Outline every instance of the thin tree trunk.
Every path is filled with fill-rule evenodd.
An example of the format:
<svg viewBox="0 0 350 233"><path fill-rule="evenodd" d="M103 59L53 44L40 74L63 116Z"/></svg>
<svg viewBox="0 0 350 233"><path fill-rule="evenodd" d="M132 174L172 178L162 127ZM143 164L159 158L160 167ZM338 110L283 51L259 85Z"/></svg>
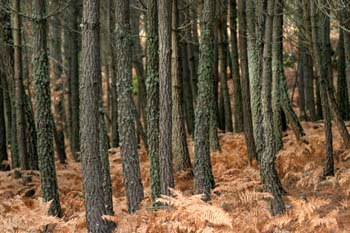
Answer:
<svg viewBox="0 0 350 233"><path fill-rule="evenodd" d="M5 75L3 72L4 71L0 71L1 78L0 81L0 163L1 165L3 161L8 160L7 148L6 131L5 117L4 106L4 92L3 94L4 86L2 80L3 80Z"/></svg>
<svg viewBox="0 0 350 233"><path fill-rule="evenodd" d="M187 142L185 127L183 104L182 82L181 61L181 54L179 46L178 33L179 33L177 29L178 25L179 16L178 9L178 4L177 0L173 0L172 4L172 65L171 69L172 73L172 124L173 122L172 131L172 152L174 159L174 167L176 171L184 170L192 167L191 164Z"/></svg>
<svg viewBox="0 0 350 233"><path fill-rule="evenodd" d="M242 132L244 129L244 110L242 96L242 90L240 77L239 66L238 50L237 33L237 17L236 0L229 0L230 18L231 45L231 54L232 66L231 64L232 69L231 71L233 79L234 85L234 128L235 132Z"/></svg>
<svg viewBox="0 0 350 233"><path fill-rule="evenodd" d="M160 185L159 150L159 83L158 68L159 64L158 53L158 29L157 0L147 0L147 21L146 25L147 41L146 64L146 73L147 102L147 131L146 129L149 149L150 170L151 196L153 201L160 196Z"/></svg>
<svg viewBox="0 0 350 233"><path fill-rule="evenodd" d="M14 9L13 18L13 31L14 53L14 71L15 89L16 117L17 139L18 150L19 156L20 166L22 170L29 169L29 163L26 148L25 130L26 128L25 122L24 105L24 94L23 77L22 54L22 48L21 25L22 27L21 16L17 12L21 12L20 4L20 0L12 0L12 8Z"/></svg>
<svg viewBox="0 0 350 233"><path fill-rule="evenodd" d="M117 66L116 67L117 62L116 58L117 54L116 47L115 49L116 44L115 31L115 1L113 0L108 0L111 1L110 6L110 16L109 20L110 28L111 54L111 60L112 64L111 67L111 71L112 79L111 77L112 85L111 83L112 99L112 147L119 147L120 140L119 135L118 113L118 103L116 82L117 82L116 78Z"/></svg>
<svg viewBox="0 0 350 233"><path fill-rule="evenodd" d="M324 174L326 176L333 176L334 174L333 146L332 143L332 131L331 114L328 103L327 92L327 86L326 79L327 75L325 71L326 67L322 67L322 60L320 50L320 46L318 40L318 30L316 19L316 7L314 1L310 0L310 10L312 30L312 35L313 53L314 63L318 78L320 89L320 95L322 103L322 108L324 119L324 126L326 142L325 143L325 152L326 156Z"/></svg>
<svg viewBox="0 0 350 233"><path fill-rule="evenodd" d="M250 103L250 99L249 76L248 64L247 43L247 29L246 8L246 4L245 0L239 0L238 3L239 30L239 44L240 62L241 70L242 86L243 108L243 119L244 127L245 139L247 146L249 160L251 161L257 157L254 136L253 131L253 127Z"/></svg>

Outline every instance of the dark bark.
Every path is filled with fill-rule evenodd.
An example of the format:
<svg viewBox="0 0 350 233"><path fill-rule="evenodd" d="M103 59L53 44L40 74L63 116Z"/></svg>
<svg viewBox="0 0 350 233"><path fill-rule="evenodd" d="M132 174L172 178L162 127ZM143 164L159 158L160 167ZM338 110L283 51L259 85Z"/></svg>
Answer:
<svg viewBox="0 0 350 233"><path fill-rule="evenodd" d="M80 32L78 20L80 16L79 8L81 0L72 1L72 5L65 10L65 24L64 39L65 63L67 67L68 91L68 112L67 116L69 136L71 149L74 161L80 161L80 143L79 120L79 56L80 48L79 44L80 36Z"/></svg>
<svg viewBox="0 0 350 233"><path fill-rule="evenodd" d="M223 102L221 102L223 106L222 105L224 124L225 128L223 129L227 132L233 132L232 114L231 107L231 103L228 86L227 79L227 58L229 49L228 44L227 37L227 0L222 0L218 5L219 9L218 14L219 12L219 21L217 30L218 40L219 66L220 88L220 94L222 97Z"/></svg>
<svg viewBox="0 0 350 233"><path fill-rule="evenodd" d="M326 141L325 144L325 152L326 156L324 174L326 176L334 176L334 167L332 137L332 131L331 114L328 101L327 94L327 79L326 81L327 75L327 67L322 67L323 62L322 60L319 41L318 40L318 31L319 29L316 20L316 12L317 12L315 3L311 0L310 1L310 10L312 30L312 37L313 51L314 65L317 73L320 90L320 96L322 103L322 111L324 118L324 128Z"/></svg>
<svg viewBox="0 0 350 233"><path fill-rule="evenodd" d="M52 40L50 46L50 53L53 59L52 60L53 76L55 81L55 85L54 89L56 93L54 105L54 110L57 117L54 123L54 138L56 147L56 151L59 159L61 163L65 163L66 157L64 139L64 128L63 124L65 120L64 112L63 93L64 90L62 76L62 68L61 37L61 20L60 15L54 15L50 21L50 28ZM56 9L61 6L59 2L59 0L52 1L51 9Z"/></svg>
<svg viewBox="0 0 350 233"><path fill-rule="evenodd" d="M238 44L237 39L237 17L236 0L229 0L230 20L231 44L231 54L232 66L231 64L232 69L231 71L234 84L234 128L235 132L242 132L244 129L244 116L243 97L242 88L239 69ZM246 37L244 42L246 45ZM246 26L244 30L246 31ZM245 51L240 51L243 52Z"/></svg>
<svg viewBox="0 0 350 233"><path fill-rule="evenodd" d="M172 5L172 47L172 64L171 68L172 76L172 138L172 154L174 158L174 167L176 171L184 170L192 167L191 164L187 142L185 126L184 113L184 109L182 87L182 75L181 52L179 46L178 24L179 20L178 5L178 0L173 0Z"/></svg>
<svg viewBox="0 0 350 233"><path fill-rule="evenodd" d="M5 117L4 104L4 92L3 94L4 86L2 80L3 80L5 75L3 71L0 70L1 79L0 80L0 163L1 165L4 160L8 160L7 148L6 131Z"/></svg>
<svg viewBox="0 0 350 233"><path fill-rule="evenodd" d="M210 150L209 143L209 134L211 121L212 103L213 95L211 94L213 90L212 82L212 77L214 65L213 54L214 56L214 43L213 45L214 31L215 1L205 0L200 22L201 26L201 38L199 63L198 80L198 92L197 103L195 113L196 124L195 127L195 143L194 150L195 148L194 163L194 186L197 193L201 193L205 195L208 200L210 197L210 190L214 185L214 181L211 168Z"/></svg>
<svg viewBox="0 0 350 233"><path fill-rule="evenodd" d="M161 193L167 195L171 194L169 188L174 188L174 183L172 157L172 102L171 98L172 94L171 87L171 25L171 19L172 5L170 0L160 0L158 3L158 21L159 43L159 81L160 105L159 128L159 147L160 169Z"/></svg>
<svg viewBox="0 0 350 233"><path fill-rule="evenodd" d="M100 105L99 94L99 83L101 78L100 67L100 60L99 15L99 0L83 0L83 7L82 50L82 74L80 82L80 134L81 140L80 147L82 164L84 199L86 215L87 228L89 232L112 232L108 223L102 219L102 215L106 214L106 210L104 198L103 173L100 150L100 114L99 109Z"/></svg>
<svg viewBox="0 0 350 233"><path fill-rule="evenodd" d="M26 132L26 148L28 156L29 164L29 169L32 170L39 170L38 159L37 136L36 126L35 125L34 114L32 106L30 97L27 95L25 95L25 103L24 108L25 112Z"/></svg>
<svg viewBox="0 0 350 233"><path fill-rule="evenodd" d="M271 102L271 92L272 70L271 58L272 46L273 23L276 18L274 18L275 13L274 8L278 8L281 4L281 0L273 1L275 0L268 0L267 3L267 17L266 15L264 38L265 43L263 51L263 62L262 85L262 94L261 92L263 122L264 138L264 145L260 165L260 172L265 191L269 192L273 195L273 199L270 200L272 214L274 215L282 213L285 209L284 202L282 198L281 185L275 166L276 145L274 142L274 135L273 118Z"/></svg>
<svg viewBox="0 0 350 233"><path fill-rule="evenodd" d="M150 162L150 172L151 196L153 201L160 196L160 191L159 156L159 87L158 64L158 29L157 0L147 0L147 21L146 25L147 41L146 64L146 73L147 102L147 137L149 149L148 155Z"/></svg>
<svg viewBox="0 0 350 233"><path fill-rule="evenodd" d="M129 1L121 0L117 0L115 8L116 18L116 22L115 26L116 30L116 39L115 48L118 52L116 58L116 70L118 101L118 118L121 150L121 154L123 169L124 186L125 186L128 208L129 212L135 212L140 207L138 206L144 197L140 168L140 164L137 149L137 141L135 129L135 119L133 97L132 73L131 46L131 33L130 24Z"/></svg>
<svg viewBox="0 0 350 233"><path fill-rule="evenodd" d="M118 103L116 81L117 83L116 76L116 71L117 69L116 64L116 60L117 52L115 46L116 41L115 34L115 1L113 0L109 0L111 1L110 8L110 16L109 20L110 28L111 53L111 63L112 61L111 71L112 79L111 77L112 85L111 83L112 99L112 143L112 147L119 147L120 140L119 137L118 113Z"/></svg>
<svg viewBox="0 0 350 233"><path fill-rule="evenodd" d="M245 0L239 0L238 5L239 29L239 45L240 61L242 84L243 111L243 118L245 138L246 143L247 147L249 160L251 161L256 158L256 150L254 136L253 131L253 127L251 111L250 104L250 98L249 75L248 65L247 42L247 30L246 26L247 22L246 17L246 4Z"/></svg>
<svg viewBox="0 0 350 233"><path fill-rule="evenodd" d="M61 216L61 208L60 206L54 157L53 144L53 131L51 109L50 88L49 65L47 50L47 36L46 1L42 0L35 0L34 9L35 20L33 22L34 43L33 50L33 71L35 95L36 126L37 130L38 148L39 167L41 182L41 191L43 199L46 201L52 200L49 211L49 215L57 216Z"/></svg>
<svg viewBox="0 0 350 233"><path fill-rule="evenodd" d="M345 58L344 39L344 33L346 36L346 32L340 28L339 37L337 48L337 64L336 62L338 76L337 74L337 90L336 95L337 103L339 107L341 114L342 118L345 120L349 120L350 118L350 112L349 99L347 89L348 89L346 79L346 62Z"/></svg>
<svg viewBox="0 0 350 233"><path fill-rule="evenodd" d="M24 108L24 92L23 77L22 54L22 47L21 26L22 28L21 16L15 12L21 12L20 4L20 0L13 0L12 3L12 8L14 9L13 18L13 32L14 54L14 63L15 97L16 122L17 134L17 141L19 157L20 165L21 169L24 170L29 169L29 164L27 152L26 148L25 129L26 131Z"/></svg>

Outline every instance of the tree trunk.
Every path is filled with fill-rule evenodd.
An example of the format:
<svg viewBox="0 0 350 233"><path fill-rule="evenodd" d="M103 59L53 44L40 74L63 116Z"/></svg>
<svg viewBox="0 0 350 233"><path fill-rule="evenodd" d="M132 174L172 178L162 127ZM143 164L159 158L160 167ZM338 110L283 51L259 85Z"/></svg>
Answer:
<svg viewBox="0 0 350 233"><path fill-rule="evenodd" d="M328 101L327 94L327 86L326 79L327 75L326 71L327 67L322 67L322 59L320 51L320 47L318 39L318 30L316 19L316 7L314 1L310 0L310 10L312 30L312 35L313 53L314 63L318 78L320 89L320 95L322 103L322 111L324 118L324 126L326 142L325 143L325 152L326 156L324 174L326 176L333 176L334 174L333 146L332 143L332 131L331 114Z"/></svg>
<svg viewBox="0 0 350 233"><path fill-rule="evenodd" d="M37 130L38 148L39 167L41 182L41 190L42 196L45 201L52 201L49 211L49 215L57 216L61 216L61 206L60 206L54 157L53 144L53 131L51 109L50 84L49 69L49 64L47 52L47 36L46 5L46 1L42 0L35 0L34 9L36 19L33 23L34 44L33 49L33 71L35 95L36 126Z"/></svg>
<svg viewBox="0 0 350 233"><path fill-rule="evenodd" d="M89 232L112 232L107 222L102 219L102 215L106 214L106 210L104 197L103 176L103 171L100 152L100 115L99 108L100 104L99 97L99 83L101 78L100 65L100 59L99 18L99 0L83 0L83 17L82 40L82 76L80 82L80 125L81 141L80 145L82 164L83 180L84 200L85 204L87 228Z"/></svg>
<svg viewBox="0 0 350 233"><path fill-rule="evenodd" d="M24 105L25 111L26 131L26 145L27 149L26 149L28 154L29 166L30 170L37 170L39 169L38 160L37 135L37 131L35 125L34 114L30 98L29 96L25 95L25 101Z"/></svg>
<svg viewBox="0 0 350 233"><path fill-rule="evenodd" d="M218 41L219 63L220 89L220 93L223 99L223 109L224 113L223 115L225 128L224 128L226 132L233 132L232 114L231 107L231 103L228 86L227 79L227 57L229 49L228 44L227 37L227 0L221 0L218 6L220 15L219 19L218 32L217 30L218 36Z"/></svg>
<svg viewBox="0 0 350 233"><path fill-rule="evenodd" d="M61 22L60 15L54 15L50 21L50 27L52 39L50 49L50 53L53 59L52 64L54 80L55 80L55 95L57 95L55 99L54 108L57 118L54 123L55 127L54 130L55 134L54 136L56 147L56 151L59 159L61 163L65 163L66 157L65 150L64 137L63 128L64 130L63 123L65 118L64 116L63 93L64 89L63 88L63 81L61 76L62 72L61 63L62 63L61 48ZM56 0L52 2L51 9L56 9L61 6L59 2L60 1Z"/></svg>
<svg viewBox="0 0 350 233"><path fill-rule="evenodd" d="M231 54L232 66L231 64L232 69L231 71L233 79L234 85L234 126L235 132L242 132L244 128L244 110L242 96L242 90L240 77L239 66L238 50L237 33L237 17L236 0L229 0L230 18L231 45Z"/></svg>
<svg viewBox="0 0 350 233"><path fill-rule="evenodd" d="M71 7L67 8L65 15L66 28L64 32L64 49L67 68L68 88L68 129L70 136L70 144L73 157L74 161L79 161L80 159L79 153L80 149L79 117L79 54L79 50L80 31L78 23L79 11L79 7L80 1L73 1Z"/></svg>
<svg viewBox="0 0 350 233"><path fill-rule="evenodd" d="M25 122L24 105L24 89L23 82L22 49L21 28L22 24L20 15L13 12L13 31L14 53L14 71L15 89L16 117L17 139L18 150L19 156L20 166L22 170L29 169L29 163L26 148L25 130L26 128ZM15 12L21 12L20 4L20 0L12 0L12 7Z"/></svg>
<svg viewBox="0 0 350 233"><path fill-rule="evenodd" d="M118 52L116 55L116 74L117 82L118 104L118 120L121 148L121 155L123 167L124 186L125 186L128 208L129 212L135 212L139 208L138 206L144 197L139 160L137 149L137 141L135 129L135 116L134 112L132 76L131 43L131 37L129 7L129 1L121 0L117 0L115 8L116 18L116 41L115 48Z"/></svg>
<svg viewBox="0 0 350 233"><path fill-rule="evenodd" d="M4 160L8 160L7 148L6 131L5 119L4 104L4 92L3 94L4 86L2 80L3 80L5 75L3 72L4 71L0 71L1 78L0 81L0 163L1 165Z"/></svg>
<svg viewBox="0 0 350 233"><path fill-rule="evenodd" d="M111 1L110 6L110 16L109 20L110 28L111 54L111 60L112 64L111 67L111 71L112 79L111 77L112 85L111 83L112 99L112 147L119 147L120 142L119 135L118 114L118 102L116 82L117 82L116 78L117 66L116 68L117 60L116 61L117 52L115 46L116 46L115 29L115 1L113 0L108 0Z"/></svg>
<svg viewBox="0 0 350 233"><path fill-rule="evenodd" d="M261 97L262 103L263 126L264 134L264 144L260 167L260 172L264 187L265 190L273 195L273 199L270 200L272 213L274 215L282 213L285 209L284 203L282 196L280 182L275 166L276 145L274 142L274 133L273 118L271 102L271 91L272 71L271 60L272 44L273 22L275 20L274 15L276 15L274 10L275 4L275 0L267 0L267 14L265 24L265 34L264 39L265 43L263 53L263 58L262 89ZM277 0L276 3L276 7L280 7L281 1Z"/></svg>
<svg viewBox="0 0 350 233"><path fill-rule="evenodd" d="M172 122L171 79L171 15L172 5L170 0L160 0L158 3L159 47L159 74L160 106L160 115L159 122L160 132L159 136L160 140L159 142L160 170L161 193L166 195L170 194L169 188L173 188L174 186L173 168L172 161Z"/></svg>
<svg viewBox="0 0 350 233"><path fill-rule="evenodd" d="M171 68L172 74L172 124L173 122L172 131L172 152L174 159L174 166L176 171L179 171L191 168L191 164L187 142L184 118L182 85L182 77L181 54L179 46L178 31L177 29L178 25L179 16L178 9L178 4L177 0L173 0L172 5L172 59L172 64Z"/></svg>
<svg viewBox="0 0 350 233"><path fill-rule="evenodd" d="M350 112L349 99L347 90L346 73L346 62L345 58L344 39L344 34L347 35L345 31L341 29L340 29L338 42L337 49L336 54L337 52L337 64L336 62L338 75L337 78L337 90L336 95L337 103L341 112L341 115L344 120L349 120L350 118Z"/></svg>
<svg viewBox="0 0 350 233"><path fill-rule="evenodd" d="M240 62L242 82L242 87L243 109L243 118L245 138L246 143L247 147L249 160L251 161L256 158L256 150L254 136L253 131L253 127L250 103L250 99L249 76L248 64L247 43L247 29L246 8L246 4L245 0L239 0L238 3L239 32L239 44Z"/></svg>
<svg viewBox="0 0 350 233"><path fill-rule="evenodd" d="M250 84L251 106L253 125L255 142L256 146L257 156L259 162L263 148L263 128L261 127L262 123L261 96L261 92L260 63L259 59L262 55L261 50L263 46L261 42L262 40L263 30L260 24L263 24L264 0L259 0L256 5L254 0L248 0L246 4L247 4L247 21L248 57Z"/></svg>
<svg viewBox="0 0 350 233"><path fill-rule="evenodd" d="M198 92L197 103L195 113L196 124L195 125L195 143L194 150L195 148L194 163L194 186L197 193L205 194L206 199L210 199L210 193L211 189L214 185L214 180L211 168L211 163L209 141L209 137L210 125L212 120L211 117L213 98L212 92L213 92L212 82L212 77L214 65L213 54L214 56L214 46L213 42L214 34L215 6L215 1L209 0L205 0L201 18L201 36L198 79Z"/></svg>
<svg viewBox="0 0 350 233"><path fill-rule="evenodd" d="M149 149L150 171L151 195L153 201L160 196L160 179L159 156L159 84L158 67L159 63L158 52L158 29L157 0L147 0L147 21L146 25L147 39L146 66L147 66L146 71L147 105L147 137Z"/></svg>

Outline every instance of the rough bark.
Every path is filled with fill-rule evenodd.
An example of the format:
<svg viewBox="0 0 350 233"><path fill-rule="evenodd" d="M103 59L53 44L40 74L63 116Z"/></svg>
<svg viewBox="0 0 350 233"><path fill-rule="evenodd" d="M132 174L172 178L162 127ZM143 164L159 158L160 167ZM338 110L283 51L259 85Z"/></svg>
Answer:
<svg viewBox="0 0 350 233"><path fill-rule="evenodd" d="M121 0L117 0L115 8L116 18L116 22L115 26L116 32L116 39L115 48L118 52L116 58L116 74L117 82L118 104L118 119L122 162L123 168L124 186L125 186L128 208L129 212L134 212L139 209L138 205L144 198L139 159L137 149L137 141L135 127L135 119L133 97L132 71L131 50L131 33L130 24L129 1Z"/></svg>
<svg viewBox="0 0 350 233"><path fill-rule="evenodd" d="M159 159L159 90L158 61L159 63L158 54L158 29L157 0L147 0L147 21L146 26L147 40L146 63L146 76L147 100L147 137L149 149L150 171L151 195L153 201L160 196L160 182Z"/></svg>
<svg viewBox="0 0 350 233"><path fill-rule="evenodd" d="M310 9L312 32L312 38L313 52L314 64L318 78L320 89L320 94L322 106L322 111L324 118L324 128L326 141L325 144L325 152L326 156L324 172L324 176L330 176L334 175L334 167L332 137L332 129L331 114L328 101L327 94L327 88L326 77L327 79L326 67L322 67L322 63L323 65L320 49L320 45L318 39L318 31L319 29L316 20L316 12L317 12L315 3L311 0L310 1Z"/></svg>
<svg viewBox="0 0 350 233"><path fill-rule="evenodd" d="M273 195L273 199L270 200L272 214L276 215L282 213L285 209L284 203L281 190L280 181L275 166L275 162L276 146L274 142L273 118L271 102L271 92L272 70L271 58L272 46L272 38L274 15L275 0L268 0L267 3L267 17L266 15L264 38L265 43L263 51L263 60L262 87L262 91L261 95L262 99L262 105L263 125L264 133L264 144L260 167L260 172L264 187L265 190ZM281 4L281 0L277 0L275 4Z"/></svg>
<svg viewBox="0 0 350 233"><path fill-rule="evenodd" d="M159 43L159 79L160 103L159 132L159 146L160 168L161 194L170 194L169 188L173 188L174 186L173 168L172 161L172 117L171 82L171 17L172 5L170 0L160 0L158 3L158 21Z"/></svg>
<svg viewBox="0 0 350 233"><path fill-rule="evenodd" d="M102 215L106 214L106 210L104 198L103 179L103 174L100 150L100 142L99 137L100 133L99 90L99 80L101 79L100 66L100 60L99 17L99 0L83 0L83 7L82 50L82 74L80 84L80 136L81 141L80 146L82 164L84 199L86 214L86 218L87 228L89 232L112 232L107 222L102 219Z"/></svg>
<svg viewBox="0 0 350 233"><path fill-rule="evenodd" d="M202 12L200 26L201 24L201 37L199 62L198 79L198 90L197 103L195 113L195 118L196 122L195 127L195 143L194 150L195 148L194 163L194 186L197 193L201 193L205 195L208 200L210 197L210 190L214 185L214 181L211 168L210 150L209 143L209 135L211 119L212 105L212 101L213 95L209 94L213 91L212 83L212 79L214 60L213 61L214 49L213 41L214 36L215 1L205 0Z"/></svg>
<svg viewBox="0 0 350 233"><path fill-rule="evenodd" d="M110 28L111 53L111 63L112 61L111 71L112 79L111 77L112 85L111 83L112 99L112 137L111 141L112 143L112 147L118 147L120 143L119 135L118 114L118 103L116 81L117 83L116 76L116 72L117 68L116 65L117 59L116 61L117 52L115 46L116 42L115 33L115 1L113 0L109 0L111 1L110 8L110 16L109 20Z"/></svg>
<svg viewBox="0 0 350 233"><path fill-rule="evenodd" d="M41 193L44 200L48 201L52 200L49 211L49 215L57 216L61 216L61 208L60 206L54 157L53 144L53 131L51 109L50 84L49 69L49 64L47 50L47 34L46 1L42 0L34 0L34 15L35 19L33 23L34 44L33 49L33 73L35 94L35 109L38 147L39 168L41 181Z"/></svg>
<svg viewBox="0 0 350 233"><path fill-rule="evenodd" d="M261 44L263 32L261 29L262 20L261 20L264 9L263 5L264 0L260 0L255 4L255 0L248 0L246 4L247 4L247 23L248 57L249 75L250 85L251 105L252 117L257 156L258 162L260 159L263 147L263 128L261 127L262 123L261 104L261 90L260 63L259 58L262 57L261 50L262 44Z"/></svg>
<svg viewBox="0 0 350 233"><path fill-rule="evenodd" d="M171 68L172 76L172 137L172 154L174 158L174 167L176 171L184 170L192 167L191 165L187 141L185 127L183 103L182 82L182 75L181 54L179 46L179 31L177 30L179 18L178 8L178 4L177 0L173 0L172 4L172 36L171 34L172 42L172 64Z"/></svg>
<svg viewBox="0 0 350 233"><path fill-rule="evenodd" d="M252 115L250 105L250 99L249 76L248 64L247 43L247 30L246 7L246 2L243 0L239 0L238 3L239 32L239 45L240 61L241 75L242 87L243 109L243 120L244 126L245 140L247 145L248 153L249 160L251 161L256 158L256 150L254 137L253 130Z"/></svg>

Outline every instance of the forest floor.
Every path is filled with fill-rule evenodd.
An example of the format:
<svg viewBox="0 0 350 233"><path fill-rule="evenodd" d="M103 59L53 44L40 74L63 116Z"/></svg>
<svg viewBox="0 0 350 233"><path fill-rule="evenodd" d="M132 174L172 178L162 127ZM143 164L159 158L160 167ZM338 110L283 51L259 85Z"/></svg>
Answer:
<svg viewBox="0 0 350 233"><path fill-rule="evenodd" d="M119 149L110 149L111 171L113 186L115 217L111 218L119 225L115 232L152 232L157 233L166 232L206 232L323 232L347 232L350 227L350 170L349 151L342 150L342 142L336 128L333 128L334 136L335 164L335 177L322 178L324 157L324 138L322 121L314 123L302 123L306 133L305 142L299 144L295 139L293 132L289 130L284 134L284 148L277 154L277 167L284 187L288 193L284 199L286 203L287 210L285 214L276 217L270 216L268 200L269 194L263 193L257 164L249 165L247 158L246 148L243 135L230 133L220 134L221 152L212 153L213 170L216 182L216 187L212 193L212 200L207 203L202 202L198 196L193 196L193 181L186 171L176 174L176 185L173 197L162 200L170 205L156 211L151 207L149 187L150 183L148 174L149 166L145 151L140 148L141 168L146 197L141 209L135 214L129 215L126 210L126 203L123 186L121 164ZM40 200L39 173L30 171L23 173L22 178L16 179L13 171L0 172L0 232L42 232L47 223L52 232L86 232L83 198L81 180L81 168L79 163L75 163L70 160L66 165L56 163L57 169L58 183L63 211L63 217L59 219L46 216L47 205L42 204ZM189 141L190 152L193 159L193 143Z"/></svg>

